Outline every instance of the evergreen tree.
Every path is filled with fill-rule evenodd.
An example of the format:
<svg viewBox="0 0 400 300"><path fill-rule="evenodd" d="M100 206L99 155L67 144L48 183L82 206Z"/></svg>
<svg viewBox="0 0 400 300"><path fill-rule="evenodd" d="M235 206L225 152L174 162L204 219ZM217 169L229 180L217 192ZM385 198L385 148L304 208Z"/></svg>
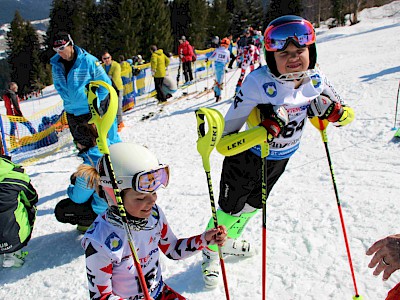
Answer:
<svg viewBox="0 0 400 300"><path fill-rule="evenodd" d="M265 15L263 5L261 0L245 0L246 7L248 8L248 17L247 15L248 20L247 23L255 29L258 30L262 30L264 26L263 26L265 22Z"/></svg>
<svg viewBox="0 0 400 300"><path fill-rule="evenodd" d="M142 2L138 0L115 0L111 1L108 1L107 12L102 14L107 18L108 28L106 29L107 35L104 40L104 44L107 50L112 54L114 58L121 54L126 57L130 57L135 54L141 51L141 40L140 35L142 34L143 10L144 12Z"/></svg>
<svg viewBox="0 0 400 300"><path fill-rule="evenodd" d="M142 28L143 20L144 16L142 14L144 9L141 1L135 0L123 0L121 4L120 9L121 20L119 24L120 31L123 32L123 38L122 42L123 46L121 50L118 54L123 54L126 58L131 57L142 51L140 41L140 36L142 33ZM166 6L163 10L167 10ZM118 25L115 26L118 28Z"/></svg>
<svg viewBox="0 0 400 300"><path fill-rule="evenodd" d="M142 1L143 8L142 12L143 19L141 23L141 33L140 31L141 42L142 56L146 57L148 61L151 54L149 49L152 44L157 45L157 47L163 49L167 53L173 51L173 37L171 34L170 11L167 4L162 0L148 0L146 1Z"/></svg>
<svg viewBox="0 0 400 300"><path fill-rule="evenodd" d="M11 81L16 81L20 88L19 91L22 93L27 93L32 91L32 83L44 74L40 70L39 50L40 48L39 40L35 30L30 22L24 21L17 10L13 20L10 24L10 30L7 34L6 39L8 48L7 52L8 58L8 62L11 67L10 77Z"/></svg>
<svg viewBox="0 0 400 300"><path fill-rule="evenodd" d="M24 72L28 72L28 80L26 88L27 92L30 92L36 89L35 88L34 83L37 82L44 82L43 83L47 81L47 77L44 66L40 60L40 50L41 46L36 31L30 23L31 22L25 22L26 30L26 35L24 39L25 43L24 54L20 54L26 58L26 60L24 63L27 67Z"/></svg>
<svg viewBox="0 0 400 300"><path fill-rule="evenodd" d="M343 4L343 0L332 0L333 10L333 15L336 20L337 20L339 25L344 25L344 21Z"/></svg>
<svg viewBox="0 0 400 300"><path fill-rule="evenodd" d="M114 31L113 26L115 22L114 20L120 20L119 9L120 4L122 0L101 0L98 5L97 8L98 13L97 18L97 25L100 30L101 34L100 39L100 52L96 52L97 56L101 56L103 51L109 51L112 56L115 50L118 46L114 45L113 39L114 40L119 38L112 36L115 34Z"/></svg>
<svg viewBox="0 0 400 300"><path fill-rule="evenodd" d="M170 3L171 20L170 20L172 28L172 33L174 38L173 41L173 52L176 53L179 43L178 41L179 37L188 35L188 28L190 23L189 10L189 4L188 0L175 0Z"/></svg>
<svg viewBox="0 0 400 300"><path fill-rule="evenodd" d="M232 21L230 29L230 33L235 37L240 37L238 36L242 35L244 30L251 25L249 22L249 13L248 8L245 3L245 0L231 0L229 1L228 2L228 10L231 11L231 15Z"/></svg>
<svg viewBox="0 0 400 300"><path fill-rule="evenodd" d="M6 59L2 59L1 61L0 59L0 97L2 94L2 90L4 90L8 88L8 84L11 80L10 75L10 67L7 60Z"/></svg>
<svg viewBox="0 0 400 300"><path fill-rule="evenodd" d="M95 0L84 0L82 8L82 17L85 21L81 27L83 39L80 45L82 48L87 49L93 54L98 54L102 49L102 39L103 35L101 26L99 10Z"/></svg>
<svg viewBox="0 0 400 300"><path fill-rule="evenodd" d="M264 24L265 29L269 22L270 22L276 18L284 15L288 15L288 14L301 16L303 9L301 0L271 0L269 7L267 12L266 21Z"/></svg>
<svg viewBox="0 0 400 300"><path fill-rule="evenodd" d="M227 8L227 0L214 0L213 4L209 7L208 22L208 36L219 36L222 40L222 38L227 36L229 32L231 25L231 15Z"/></svg>
<svg viewBox="0 0 400 300"><path fill-rule="evenodd" d="M187 38L192 46L200 49L204 49L208 39L207 26L207 22L208 4L206 0L189 0L189 16L190 20L188 34Z"/></svg>

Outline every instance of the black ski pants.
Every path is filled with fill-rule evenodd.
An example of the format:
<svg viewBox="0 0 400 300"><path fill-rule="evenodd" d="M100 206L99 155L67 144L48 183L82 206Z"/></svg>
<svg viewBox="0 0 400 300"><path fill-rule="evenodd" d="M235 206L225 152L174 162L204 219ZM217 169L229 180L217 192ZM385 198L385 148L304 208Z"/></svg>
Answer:
<svg viewBox="0 0 400 300"><path fill-rule="evenodd" d="M97 214L93 210L91 204L91 198L86 202L82 204L78 204L74 202L69 198L67 198L60 201L56 206L54 212L57 220L62 223L69 223L75 225L90 226L96 218Z"/></svg>
<svg viewBox="0 0 400 300"><path fill-rule="evenodd" d="M182 63L183 67L183 73L185 78L185 82L192 81L193 79L192 66L192 62L190 61L188 62L184 62Z"/></svg>
<svg viewBox="0 0 400 300"><path fill-rule="evenodd" d="M166 97L164 93L162 88L163 86L164 77L158 78L154 77L155 87L157 93L156 97L159 102L164 102L166 101Z"/></svg>
<svg viewBox="0 0 400 300"><path fill-rule="evenodd" d="M262 159L251 151L248 150L233 156L225 157L222 170L220 184L219 207L225 212L229 214L236 214L240 212L246 203L253 207L258 209L262 208ZM267 160L267 198L275 184L283 173L290 158L281 160Z"/></svg>

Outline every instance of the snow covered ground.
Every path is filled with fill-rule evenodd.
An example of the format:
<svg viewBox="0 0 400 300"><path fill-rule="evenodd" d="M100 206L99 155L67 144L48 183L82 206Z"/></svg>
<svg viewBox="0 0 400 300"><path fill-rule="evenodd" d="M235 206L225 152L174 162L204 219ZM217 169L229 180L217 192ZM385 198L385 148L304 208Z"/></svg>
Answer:
<svg viewBox="0 0 400 300"><path fill-rule="evenodd" d="M384 282L367 267L370 258L365 255L366 249L375 241L390 234L399 233L398 185L400 178L399 143L392 141L397 91L400 78L400 0L383 7L364 10L360 15L360 23L351 27L318 30L318 53L320 66L347 102L356 111L356 120L347 127L339 128L328 127L329 144L352 256L358 290L365 300L384 299L388 290L400 281L400 271ZM267 203L267 299L297 300L328 299L350 299L355 293L344 243L337 206L323 144L319 133L311 124L307 124L300 149L292 158L284 174L273 190ZM80 245L81 234L76 231L75 226L57 223L53 211L57 202L65 197L70 175L80 163L71 144L61 151L26 168L40 196L37 220L32 239L27 248L29 252L25 265L19 269L0 269L0 299L87 299L88 295L83 251ZM145 100L124 115L126 127L121 134L124 141L132 141L146 145L157 154L161 162L170 164L172 171L170 186L159 192L158 204L163 208L172 227L178 236L189 236L202 232L211 214L206 178L196 146L197 137L195 111L200 106L214 107L224 114L230 105L229 100L216 104L210 94L198 100L183 100L167 106L162 114L152 119L140 121L142 115L156 109L154 99ZM232 257L225 258L231 300L261 299L261 211L245 229L243 237L252 242L259 254L243 260ZM211 291L204 289L201 277L201 254L183 261L162 260L165 266L164 276L168 284L190 299L225 299L223 284ZM219 191L219 176L223 157L214 151L211 155L211 173L216 199ZM31 111L60 101L58 94L44 99L23 103L22 109L27 117ZM239 73L229 72L226 79L232 78L223 93L225 99L232 95ZM189 88L201 90L206 84L211 85L211 79Z"/></svg>

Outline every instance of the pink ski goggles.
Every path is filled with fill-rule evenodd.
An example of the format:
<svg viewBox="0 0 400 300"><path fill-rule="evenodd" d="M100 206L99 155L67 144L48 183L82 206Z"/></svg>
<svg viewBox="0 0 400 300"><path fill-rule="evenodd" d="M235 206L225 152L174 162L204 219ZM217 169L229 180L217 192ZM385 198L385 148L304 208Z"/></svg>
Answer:
<svg viewBox="0 0 400 300"><path fill-rule="evenodd" d="M285 49L290 42L292 42L298 47L305 47L312 44L316 42L316 35L313 27L311 23L306 20L301 21L295 21L276 26L271 26L267 28L264 34L264 39L265 49L268 51L280 51Z"/></svg>

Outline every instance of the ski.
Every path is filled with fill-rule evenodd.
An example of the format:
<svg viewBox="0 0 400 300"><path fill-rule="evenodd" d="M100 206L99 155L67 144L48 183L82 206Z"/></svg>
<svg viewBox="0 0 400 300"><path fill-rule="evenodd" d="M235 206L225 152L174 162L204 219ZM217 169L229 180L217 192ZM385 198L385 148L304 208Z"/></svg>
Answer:
<svg viewBox="0 0 400 300"><path fill-rule="evenodd" d="M193 98L198 99L204 96L205 95L206 95L213 91L213 90L211 87L210 89L206 88L205 90L201 92Z"/></svg>
<svg viewBox="0 0 400 300"><path fill-rule="evenodd" d="M184 93L180 96L170 101L168 101L161 103L158 104L159 108L155 111L152 111L146 114L143 114L140 120L143 121L147 120L163 112L165 106L167 106L182 100L189 99L187 100L192 99L187 97L189 97L198 93L199 92L192 92L190 93Z"/></svg>
<svg viewBox="0 0 400 300"><path fill-rule="evenodd" d="M195 85L193 84L198 83L194 81L189 84L184 84L179 87L179 89L185 89L189 87Z"/></svg>
<svg viewBox="0 0 400 300"><path fill-rule="evenodd" d="M155 112L150 112L148 113L143 115L141 119L139 120L143 121L148 119L152 117L157 113ZM160 110L159 112L161 112Z"/></svg>
<svg viewBox="0 0 400 300"><path fill-rule="evenodd" d="M198 93L196 90L195 92L185 93L184 93L180 96L170 101L166 101L166 102L160 104L160 105L165 106L172 104L181 100L187 99L190 96Z"/></svg>
<svg viewBox="0 0 400 300"><path fill-rule="evenodd" d="M203 81L209 79L209 78L215 76L213 75L209 75L198 79L194 79L190 84L183 84L180 86L178 86L178 89L182 89L180 90L187 88Z"/></svg>

